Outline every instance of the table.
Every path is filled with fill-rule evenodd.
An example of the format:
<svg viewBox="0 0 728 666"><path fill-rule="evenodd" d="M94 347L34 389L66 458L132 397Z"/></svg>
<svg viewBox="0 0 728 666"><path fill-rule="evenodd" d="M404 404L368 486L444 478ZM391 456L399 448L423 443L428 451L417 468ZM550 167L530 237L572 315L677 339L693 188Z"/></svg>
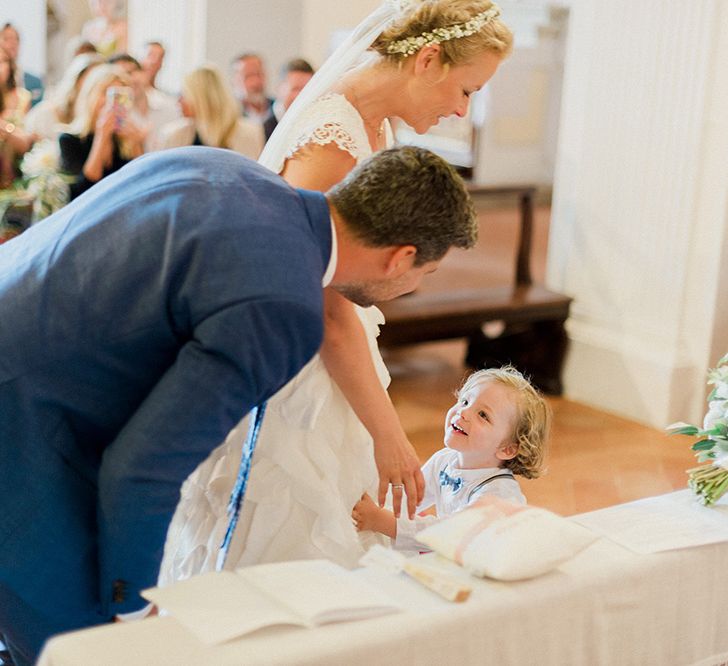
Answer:
<svg viewBox="0 0 728 666"><path fill-rule="evenodd" d="M270 628L216 647L202 645L171 617L150 618L136 623L99 627L52 638L41 657L39 666L122 665L140 664L162 666L193 664L236 665L385 666L458 664L620 666L676 665L715 666L728 662L728 542L640 556L611 541L602 538L557 570L533 580L509 583L473 578L473 593L466 603L452 605L406 578L363 569L356 572L400 601L406 611L363 621L329 625L312 630L284 627Z"/></svg>

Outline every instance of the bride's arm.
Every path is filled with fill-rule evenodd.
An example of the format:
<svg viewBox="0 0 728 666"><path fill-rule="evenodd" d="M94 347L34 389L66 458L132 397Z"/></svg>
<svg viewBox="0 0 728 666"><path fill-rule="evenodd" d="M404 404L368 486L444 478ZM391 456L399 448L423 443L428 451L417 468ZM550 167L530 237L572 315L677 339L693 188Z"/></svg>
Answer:
<svg viewBox="0 0 728 666"><path fill-rule="evenodd" d="M364 330L351 302L332 289L326 288L325 293L325 335L320 354L329 372L374 440L374 452L380 480L378 497L380 505L384 503L389 484L403 484L407 494L408 514L412 517L424 493L424 481L417 456L402 427L393 405L376 372ZM295 157L287 161L282 175L293 186L312 190L325 191L338 182L355 166L354 158L331 143L324 146L310 145L296 153ZM400 489L393 488L393 506L395 513L399 517L402 494Z"/></svg>

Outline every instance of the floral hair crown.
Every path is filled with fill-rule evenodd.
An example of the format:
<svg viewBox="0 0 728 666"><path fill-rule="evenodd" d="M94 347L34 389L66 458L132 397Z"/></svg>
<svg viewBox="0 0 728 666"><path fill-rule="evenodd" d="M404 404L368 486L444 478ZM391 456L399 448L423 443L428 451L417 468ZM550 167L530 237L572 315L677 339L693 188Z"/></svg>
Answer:
<svg viewBox="0 0 728 666"><path fill-rule="evenodd" d="M446 27L436 28L431 32L425 32L420 35L394 41L387 45L387 54L402 54L406 56L412 55L424 47L455 39L469 36L478 32L481 28L500 15L500 8L494 3L490 8L476 15L465 23L457 24Z"/></svg>

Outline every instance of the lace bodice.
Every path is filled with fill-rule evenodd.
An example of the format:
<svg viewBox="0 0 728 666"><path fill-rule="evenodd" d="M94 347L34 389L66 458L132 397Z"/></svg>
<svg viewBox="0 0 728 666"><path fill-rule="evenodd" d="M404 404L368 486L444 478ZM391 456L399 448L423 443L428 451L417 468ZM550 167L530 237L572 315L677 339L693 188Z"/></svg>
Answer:
<svg viewBox="0 0 728 666"><path fill-rule="evenodd" d="M350 154L358 163L372 153L364 123L358 112L341 93L328 93L311 104L290 130L289 150L275 167L275 171L280 173L286 161L303 147L311 143L323 145L333 142L342 150Z"/></svg>

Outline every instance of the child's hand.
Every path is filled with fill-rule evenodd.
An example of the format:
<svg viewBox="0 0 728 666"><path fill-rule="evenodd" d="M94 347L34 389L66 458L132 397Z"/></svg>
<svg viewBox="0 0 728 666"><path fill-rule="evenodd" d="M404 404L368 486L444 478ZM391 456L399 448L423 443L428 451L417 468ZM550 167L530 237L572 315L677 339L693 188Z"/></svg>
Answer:
<svg viewBox="0 0 728 666"><path fill-rule="evenodd" d="M352 512L352 516L355 522L358 531L370 531L373 529L374 517L379 510L378 506L366 492L355 506Z"/></svg>
<svg viewBox="0 0 728 666"><path fill-rule="evenodd" d="M357 531L375 531L395 539L396 533L396 520L393 513L385 509L379 507L366 492L352 510L352 517L356 525Z"/></svg>

